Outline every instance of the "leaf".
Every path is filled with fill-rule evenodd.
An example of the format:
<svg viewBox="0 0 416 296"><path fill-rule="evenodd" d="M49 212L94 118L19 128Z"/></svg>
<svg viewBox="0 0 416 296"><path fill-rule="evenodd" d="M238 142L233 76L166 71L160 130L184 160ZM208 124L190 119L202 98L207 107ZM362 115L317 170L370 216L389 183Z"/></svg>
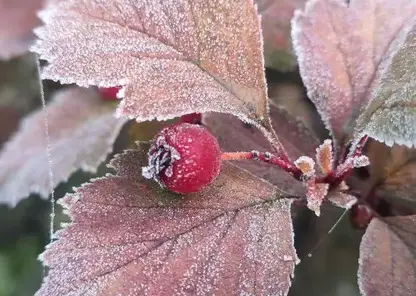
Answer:
<svg viewBox="0 0 416 296"><path fill-rule="evenodd" d="M118 85L125 85L122 93L125 99L119 104L118 115L136 119L142 121L154 119L163 120L191 113L213 111L231 113L266 126L268 122L268 112L259 18L252 1L244 0L218 1L192 1L188 0L168 1L127 1L69 0L42 13L42 18L46 25L36 31L40 39L32 49L40 54L41 58L51 63L43 72L43 78L57 80L66 83L76 83L83 87L93 84L103 87Z"/></svg>
<svg viewBox="0 0 416 296"><path fill-rule="evenodd" d="M367 229L363 237L360 247L360 253L358 277L360 291L365 296L375 295L382 296L404 296L413 295L416 288L416 215L411 216L393 217L382 220L374 218Z"/></svg>
<svg viewBox="0 0 416 296"><path fill-rule="evenodd" d="M307 0L253 0L258 6L258 10L261 15L264 44L264 51L266 66L277 69L282 71L293 70L296 65L296 59L293 53L291 44L290 31L291 26L290 22L293 16L295 9L303 8L304 4Z"/></svg>
<svg viewBox="0 0 416 296"><path fill-rule="evenodd" d="M397 44L395 40L407 27L412 25L416 11L416 2L412 0L370 0L366 1L352 0L348 4L342 0L318 0L308 2L304 11L297 11L292 22L292 36L302 79L308 90L308 95L316 106L327 127L331 132L338 146L346 145L354 128L356 120L363 108L370 100L372 91L378 86L380 74L385 66L383 61L387 60Z"/></svg>
<svg viewBox="0 0 416 296"><path fill-rule="evenodd" d="M44 0L0 0L0 60L7 60L22 54L26 52L34 40L34 36L32 32L34 27L40 24L40 21L36 15L36 13L42 6Z"/></svg>
<svg viewBox="0 0 416 296"><path fill-rule="evenodd" d="M126 120L114 118L114 106L103 103L93 90L71 88L60 92L56 95L54 101L47 106L49 132L51 143L52 166L55 184L66 181L72 173L79 169L93 172L112 150L113 144ZM44 112L40 110L25 118L20 125L20 129L15 135L4 147L0 154L0 202L14 207L20 200L26 197L31 193L37 193L46 198L50 193L47 152L46 147Z"/></svg>
<svg viewBox="0 0 416 296"><path fill-rule="evenodd" d="M112 166L118 171L118 176L111 175L94 181L78 189L75 194L63 198L63 203L73 221L58 235L59 239L50 245L42 256L44 263L51 268L36 296L71 295L275 295L286 295L297 258L293 243L293 232L290 213L290 200L280 198L282 194L268 183L260 181L252 175L224 162L221 174L213 184L201 192L181 197L164 192L153 183L145 182L140 175L141 166L146 165L146 153L133 150L129 150L113 159Z"/></svg>
<svg viewBox="0 0 416 296"><path fill-rule="evenodd" d="M256 150L262 152L271 151L271 147L264 136L255 128L247 124L243 123L236 118L230 115L218 114L213 113L211 114L204 114L203 122L218 139L221 149L226 152L247 151ZM294 118L283 108L276 106L272 103L270 106L270 115L273 126L279 136L279 138L285 145L286 150L292 159L296 159L303 155L307 155L314 156L316 147L320 144L312 132L303 125L303 123ZM291 194L304 196L305 191L301 182L296 181L293 177L277 168L265 163L255 162L251 161L236 161L234 164L249 171L259 177L268 181Z"/></svg>
<svg viewBox="0 0 416 296"><path fill-rule="evenodd" d="M306 182L305 183L307 190L306 196L307 200L307 207L311 210L319 217L321 212L320 210L322 202L323 202L328 192L329 186L329 184L321 183L315 183L315 179L313 179Z"/></svg>
<svg viewBox="0 0 416 296"><path fill-rule="evenodd" d="M416 122L416 81L414 77L416 70L416 66L414 62L416 50L416 17L412 27L404 34L403 42L398 42L400 45L394 54L389 65L382 75L381 82L365 112L361 115L358 122L357 129L379 141L383 142L389 146L393 146L394 143L411 147L416 147L416 134L415 130Z"/></svg>
<svg viewBox="0 0 416 296"><path fill-rule="evenodd" d="M379 142L371 141L368 145L368 155L370 159L370 174L371 178L368 182L369 186L374 188L375 195L385 198L389 198L393 202L398 199L416 202L416 198L415 194L416 190L416 151L402 146L395 145L392 147L388 147Z"/></svg>
<svg viewBox="0 0 416 296"><path fill-rule="evenodd" d="M329 191L327 197L326 197L331 203L333 205L340 208L349 209L357 202L357 198L351 195L340 192L336 189L339 189L337 188L334 190Z"/></svg>

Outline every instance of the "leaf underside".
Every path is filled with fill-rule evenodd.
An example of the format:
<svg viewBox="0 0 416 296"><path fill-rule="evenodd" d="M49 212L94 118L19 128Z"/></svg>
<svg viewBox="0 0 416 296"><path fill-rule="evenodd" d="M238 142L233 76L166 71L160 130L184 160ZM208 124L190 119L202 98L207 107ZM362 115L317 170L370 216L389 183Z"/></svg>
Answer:
<svg viewBox="0 0 416 296"><path fill-rule="evenodd" d="M48 116L48 126L51 143L52 168L56 185L67 180L72 173L79 169L86 171L94 172L100 163L104 161L112 149L113 144L121 129L127 119L116 119L114 115L115 110L114 106L103 103L94 90L71 88L59 92L46 109ZM0 202L14 207L20 200L26 197L31 193L37 193L45 198L51 193L48 172L49 168L46 147L44 111L40 109L22 121L20 129L5 145L0 153Z"/></svg>
<svg viewBox="0 0 416 296"><path fill-rule="evenodd" d="M35 13L43 6L43 0L0 0L0 60L7 60L27 52L34 39L32 31L34 27L41 23Z"/></svg>
<svg viewBox="0 0 416 296"><path fill-rule="evenodd" d="M416 81L414 74L416 71L416 16L413 20L413 25L408 32L403 32L403 42L398 42L400 46L393 56L384 73L382 74L380 86L374 93L374 97L365 111L359 119L357 129L364 129L364 133L390 146L394 144L404 145L408 147L416 147Z"/></svg>
<svg viewBox="0 0 416 296"><path fill-rule="evenodd" d="M308 95L315 105L338 145L344 145L352 135L356 120L363 108L370 100L372 91L378 87L380 75L386 67L385 63L398 46L396 39L404 31L413 24L413 18L416 13L416 2L412 0L389 1L385 0L371 0L367 1L353 0L348 3L342 0L317 0L308 3L304 12L296 12L292 24L292 37L294 41L294 49L298 57L298 62L302 79L308 90Z"/></svg>
<svg viewBox="0 0 416 296"><path fill-rule="evenodd" d="M117 114L142 121L154 119L163 120L190 113L211 111L231 113L245 119L264 124L268 122L267 115L267 99L259 17L252 0L208 1L203 0L153 1L129 1L69 0L57 6L46 10L41 15L46 25L35 31L40 39L32 49L51 64L43 71L43 78L57 80L66 83L76 83L82 86L93 84L104 87L124 84L123 99L119 106Z"/></svg>
<svg viewBox="0 0 416 296"><path fill-rule="evenodd" d="M374 295L383 296L406 296L413 295L416 290L416 215L411 216L393 217L381 220L374 218L367 229L363 237L360 248L359 271L358 270L360 292L365 296L370 296Z"/></svg>
<svg viewBox="0 0 416 296"><path fill-rule="evenodd" d="M63 198L63 204L73 221L58 234L58 240L51 244L42 256L43 262L51 269L37 295L126 295L286 295L297 258L294 246L290 210L290 200L282 198L282 194L271 185L261 181L252 175L225 162L220 175L212 185L200 192L182 197L172 195L143 180L140 173L141 167L147 163L144 152L129 149L113 160L111 165L118 172L118 176L109 175L77 189L76 193Z"/></svg>
<svg viewBox="0 0 416 296"><path fill-rule="evenodd" d="M246 124L234 117L230 115L211 113L203 116L203 122L218 139L222 151L231 152L256 150L260 152L272 151L272 148L260 131L254 127ZM279 138L284 144L290 158L295 159L304 155L313 156L316 148L319 144L319 142L312 132L305 127L301 122L294 118L283 108L276 106L272 103L270 106L270 116L272 124L279 136ZM291 194L299 196L305 196L305 190L303 184L278 168L262 162L255 162L251 160L234 161L234 164L277 186L281 189Z"/></svg>
<svg viewBox="0 0 416 296"><path fill-rule="evenodd" d="M293 16L295 9L302 9L306 1L306 0L254 0L258 7L262 22L262 30L264 42L264 53L266 66L277 69L282 71L293 70L296 65L296 58L292 50L290 32L291 25L290 22Z"/></svg>

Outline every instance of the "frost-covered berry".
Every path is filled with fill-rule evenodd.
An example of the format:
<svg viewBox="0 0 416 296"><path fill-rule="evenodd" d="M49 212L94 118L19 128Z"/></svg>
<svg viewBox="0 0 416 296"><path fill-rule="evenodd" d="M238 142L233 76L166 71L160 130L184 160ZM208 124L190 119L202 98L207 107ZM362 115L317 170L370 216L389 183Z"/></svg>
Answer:
<svg viewBox="0 0 416 296"><path fill-rule="evenodd" d="M187 114L180 117L181 122L195 124L201 124L202 122L202 114L198 113L190 113L192 114Z"/></svg>
<svg viewBox="0 0 416 296"><path fill-rule="evenodd" d="M120 88L121 87L112 87L108 88L99 88L99 92L101 96L102 99L108 101L113 101L117 100L117 93L119 92Z"/></svg>
<svg viewBox="0 0 416 296"><path fill-rule="evenodd" d="M219 174L221 163L221 152L216 138L205 128L201 126L187 123L181 123L168 126L161 130L154 138L148 153L148 166L142 168L142 175L148 179L153 179L161 185L171 191L182 194L197 192L212 182Z"/></svg>

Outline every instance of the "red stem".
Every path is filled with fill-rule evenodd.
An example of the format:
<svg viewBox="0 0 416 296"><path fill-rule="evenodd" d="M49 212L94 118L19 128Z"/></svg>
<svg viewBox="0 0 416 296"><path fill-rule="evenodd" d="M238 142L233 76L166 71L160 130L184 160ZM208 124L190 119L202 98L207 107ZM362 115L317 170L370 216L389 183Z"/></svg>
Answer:
<svg viewBox="0 0 416 296"><path fill-rule="evenodd" d="M256 151L250 152L222 152L221 157L222 160L257 160L274 165L291 174L296 179L300 180L303 174L301 170L291 163L280 157L268 152L261 153Z"/></svg>
<svg viewBox="0 0 416 296"><path fill-rule="evenodd" d="M364 136L363 136L357 144L355 148L355 150L352 155L352 157L354 157L361 156L361 155L366 144L368 140L368 136L366 135Z"/></svg>

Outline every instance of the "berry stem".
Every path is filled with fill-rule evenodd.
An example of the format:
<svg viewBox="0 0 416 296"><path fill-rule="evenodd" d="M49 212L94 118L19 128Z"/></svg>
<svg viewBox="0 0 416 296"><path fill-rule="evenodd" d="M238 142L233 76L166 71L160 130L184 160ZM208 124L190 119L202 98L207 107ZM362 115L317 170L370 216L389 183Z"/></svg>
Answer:
<svg viewBox="0 0 416 296"><path fill-rule="evenodd" d="M303 175L302 171L290 162L280 157L268 152L261 153L257 151L252 151L250 152L222 152L221 157L222 160L257 160L274 165L291 174L296 179L300 180L302 175Z"/></svg>

